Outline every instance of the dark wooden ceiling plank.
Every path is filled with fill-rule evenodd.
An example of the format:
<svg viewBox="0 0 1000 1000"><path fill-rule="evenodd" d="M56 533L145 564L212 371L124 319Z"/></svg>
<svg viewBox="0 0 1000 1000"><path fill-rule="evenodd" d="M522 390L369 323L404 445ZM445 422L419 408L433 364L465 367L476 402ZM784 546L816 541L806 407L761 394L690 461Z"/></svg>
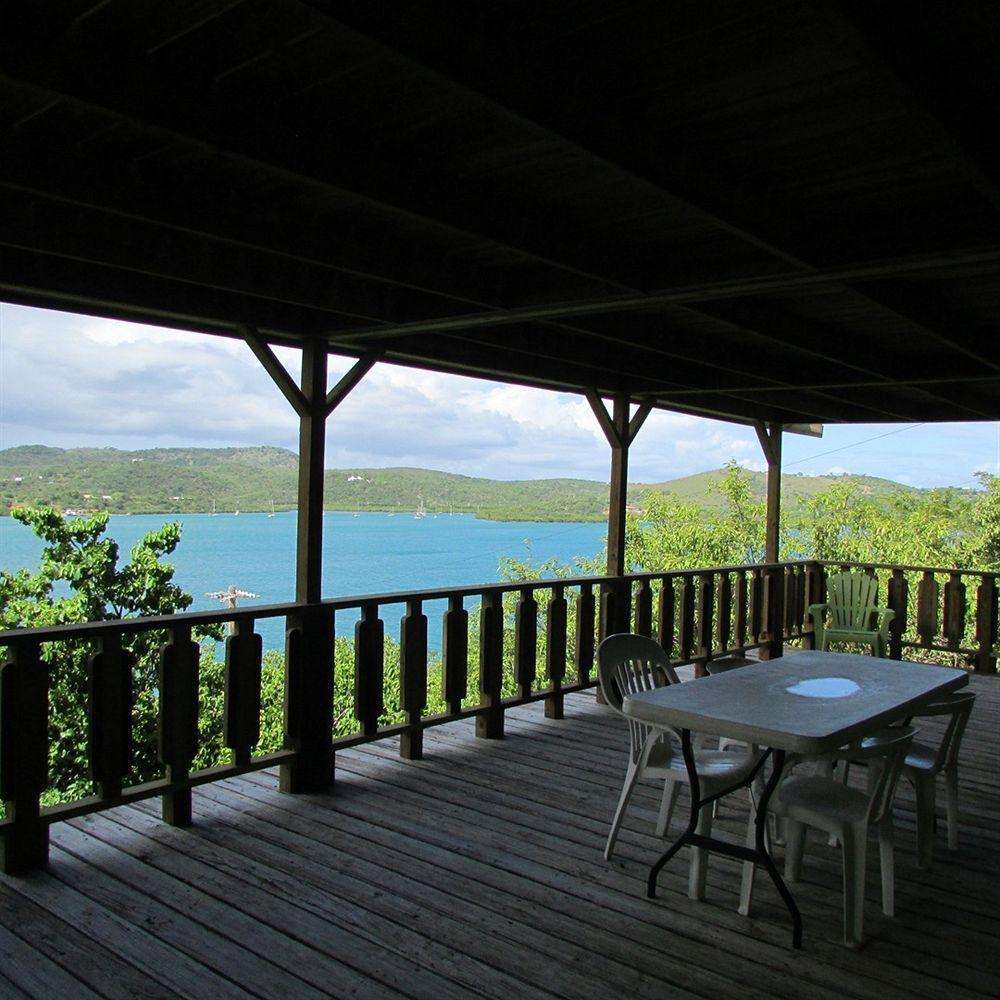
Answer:
<svg viewBox="0 0 1000 1000"><path fill-rule="evenodd" d="M28 200L0 196L0 245L99 265L129 273L159 277L196 286L242 295L250 299L264 299L280 305L327 311L339 326L372 319L371 301L367 313L353 312L366 304L358 301L356 289L339 289L331 275L317 281L317 274L304 267L278 267L272 260L270 268L254 267L246 251L208 247L162 229L145 230L131 226L120 231L117 242L126 253L107 252L102 244L90 237L93 232L115 233L115 219L103 213L90 213L78 208L72 215L41 199ZM377 290L384 298L387 290Z"/></svg>
<svg viewBox="0 0 1000 1000"><path fill-rule="evenodd" d="M80 154L80 142L61 147L47 146L44 154L24 136L12 132L4 138L4 155L0 160L0 176L11 188L117 214L122 217L184 231L218 243L228 243L335 270L368 281L411 290L427 296L472 307L495 307L501 304L492 296L469 296L469 288L475 284L475 270L453 260L445 273L431 256L410 249L403 241L396 245L379 244L377 253L357 241L347 247L345 241L318 230L324 216L323 210L301 218L292 206L282 205L279 219L273 205L262 204L259 212L248 211L250 204L233 202L231 180L223 173L217 191L197 168L186 186L174 163L145 167L140 175L131 163L117 158L99 163L99 168ZM112 117L101 124L101 134L123 126L123 119ZM172 193L169 201L156 197L163 189ZM295 245L289 244L289 232L295 232ZM196 159L204 159L206 151L198 149ZM318 194L323 186L313 185Z"/></svg>
<svg viewBox="0 0 1000 1000"><path fill-rule="evenodd" d="M475 313L447 319L420 321L368 330L356 330L344 335L344 339L354 343L385 341L427 332L440 332L502 326L526 321L567 319L582 316L648 310L675 304L682 305L704 303L734 298L743 298L832 286L841 286L848 282L960 269L964 266L1000 265L1000 248L991 247L905 258L865 262L830 269L762 276L750 279L735 279L670 289L632 296L615 296Z"/></svg>
<svg viewBox="0 0 1000 1000"><path fill-rule="evenodd" d="M611 357L582 359L578 352L573 355L572 370L593 371L592 378L604 378L605 382L598 384L610 386L616 392L627 391L637 396L647 395L642 386L652 380L648 368L624 370L611 361ZM513 354L532 359L533 363L543 360L557 366L567 362L564 353L548 351L540 344L537 333L533 333L522 345L508 341L484 340L491 335L486 333L474 339L451 333L440 336L481 347L486 343L495 357ZM905 420L910 418L901 412L873 402L854 402L855 411L870 413L883 420ZM833 403L834 409L815 419L828 420L842 401L842 397L806 390L796 398L796 405L805 405L804 401L809 397L822 398L826 404ZM708 395L720 395L711 385L705 385L703 391ZM634 345L619 342L617 354ZM726 394L734 401L741 399L740 391ZM580 384L587 385L586 377L583 373ZM710 363L706 367L715 368Z"/></svg>
<svg viewBox="0 0 1000 1000"><path fill-rule="evenodd" d="M680 192L674 185L665 184L660 173L664 163L641 165L629 159L620 145L609 145L604 137L580 127L587 121L614 122L619 110L606 106L601 94L592 92L569 103L561 99L564 94L586 88L578 67L572 74L572 81L561 78L557 65L561 52L548 50L547 72L552 71L544 89L525 88L521 76L530 56L527 37L511 38L499 20L472 35L464 45L452 46L448 54L453 58L450 65L420 46L419 39L411 27L381 16L378 10L366 4L339 4L334 15L327 3L298 0L326 17L331 24L354 31L360 36L383 47L396 58L406 59L415 67L496 107L525 126L541 131L588 154L602 165L657 187L690 213L698 216L708 225L792 266L807 266L791 253ZM558 107L565 111L574 107L587 110L587 116L580 115L572 128L544 112L545 99L559 99ZM421 13L426 35L455 33L457 22L450 16L441 18L431 26L429 11ZM490 16L481 6L475 14L485 23ZM472 40L477 37L478 45L490 47L489 56ZM480 71L486 66L490 67L488 81Z"/></svg>
<svg viewBox="0 0 1000 1000"><path fill-rule="evenodd" d="M217 333L242 339L244 326L255 325L269 342L292 345L307 336L318 336L330 321L327 313L285 305L277 308L275 303L136 272L127 272L65 257L23 252L0 244L0 299L10 302L196 331Z"/></svg>
<svg viewBox="0 0 1000 1000"><path fill-rule="evenodd" d="M150 270L161 269L165 277L186 275L197 282L199 273L207 285L245 287L250 294L331 310L340 316L339 328L389 322L415 313L453 315L459 304L416 289L346 272L317 260L288 253L276 253L266 246L202 233L197 230L52 195L5 181L0 175L0 214L4 217L6 232L0 231L0 240L16 241L18 233L43 249L46 242L57 247L75 246L75 255L110 265L118 262L126 268L135 266L137 259L145 259Z"/></svg>
<svg viewBox="0 0 1000 1000"><path fill-rule="evenodd" d="M989 328L981 328L978 322L965 319L957 312L950 312L941 306L941 297L930 291L928 281L919 282L881 279L864 282L863 287L867 298L919 327L923 334L943 347L957 352L976 363L1000 373L1000 360L990 356L989 347L995 347L1000 336L1000 325ZM964 334L942 332L955 329L961 324Z"/></svg>
<svg viewBox="0 0 1000 1000"><path fill-rule="evenodd" d="M936 138L935 148L947 151L963 174L993 208L1000 211L1000 178L996 172L1000 160L1000 142L997 135L996 101L992 106L982 100L983 89L970 87L970 74L960 62L943 58L939 35L928 41L915 23L934 5L911 5L907 11L907 24L902 27L898 10L893 5L862 0L830 0L828 6L832 16L851 31L854 51L867 54L870 64L884 73L889 87L906 101L909 108ZM994 17L994 50L1000 38L1000 18ZM900 44L900 31L906 31L907 44ZM991 5L984 5L980 15L987 15Z"/></svg>
<svg viewBox="0 0 1000 1000"><path fill-rule="evenodd" d="M155 129L179 144L195 142L218 154L243 160L282 176L321 186L328 192L371 205L427 226L481 239L544 266L613 288L632 289L635 270L622 262L629 259L628 245L613 248L587 239L584 230L565 230L548 205L523 206L516 212L508 205L497 205L491 191L474 189L470 181L451 176L445 184L438 174L423 174L417 161L409 162L403 177L395 164L382 164L374 147L367 158L356 151L349 157L320 149L330 138L316 135L307 146L285 117L268 108L257 108L258 117L242 128L239 108L219 106L217 119L212 115L211 86L195 91L197 67L184 64L176 77L167 81L163 66L129 64L133 77L104 83L85 70L72 77L72 47L65 38L53 38L43 52L33 50L15 31L9 32L3 51L6 78L110 115L117 115L136 128ZM171 99L155 105L151 97L168 93ZM347 145L357 147L364 137L353 137Z"/></svg>

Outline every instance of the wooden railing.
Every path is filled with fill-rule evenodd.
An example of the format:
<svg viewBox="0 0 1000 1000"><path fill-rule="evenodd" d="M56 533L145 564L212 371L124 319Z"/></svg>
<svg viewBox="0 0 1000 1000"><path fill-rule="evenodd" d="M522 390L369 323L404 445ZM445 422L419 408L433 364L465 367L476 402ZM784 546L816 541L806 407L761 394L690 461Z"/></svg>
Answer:
<svg viewBox="0 0 1000 1000"><path fill-rule="evenodd" d="M477 736L502 737L506 707L543 700L548 717L562 718L564 694L595 686L595 649L601 635L630 630L656 637L677 664L694 664L697 675L713 657L755 649L763 659L779 655L786 640L812 645L812 625L804 621L807 605L822 599L824 566L799 562L600 577L532 581L342 598L311 605L286 604L0 632L7 659L0 669L0 788L6 815L0 823L5 871L23 871L46 863L50 823L160 795L164 820L181 826L191 820L191 791L199 784L278 765L282 790L294 792L327 787L333 779L335 750L374 740L398 736L402 757L420 758L424 729L456 719L475 717ZM92 796L41 807L49 782L50 666L47 643L74 644L86 651L88 752ZM199 745L199 627L231 623L225 649L223 741L231 762L194 771ZM127 784L134 754L133 687L136 639L146 633L162 634L155 683L159 714L156 747L161 776L141 784ZM285 619L283 749L260 752L262 645L256 622ZM334 660L336 625L354 619L352 732L336 732ZM936 649L930 630L932 589L923 587L917 640L893 639L895 655L904 644ZM981 578L980 593L990 611L982 613L982 636L996 637L996 590L992 575L960 573ZM385 610L402 605L397 656L386 656ZM890 572L894 600L906 622L906 568L869 567ZM945 590L945 621L958 622L965 591L951 583ZM428 609L440 615L440 652L429 641ZM945 635L945 647L963 650L956 625ZM385 704L387 673L393 675L397 703Z"/></svg>

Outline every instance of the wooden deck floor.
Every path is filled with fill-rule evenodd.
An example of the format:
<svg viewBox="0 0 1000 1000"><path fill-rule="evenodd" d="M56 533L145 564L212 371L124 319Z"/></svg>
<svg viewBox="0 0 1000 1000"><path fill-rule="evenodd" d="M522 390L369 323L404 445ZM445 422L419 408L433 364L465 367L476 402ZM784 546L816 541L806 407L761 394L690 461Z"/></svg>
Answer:
<svg viewBox="0 0 1000 1000"><path fill-rule="evenodd" d="M196 824L182 831L159 823L154 806L126 807L54 828L50 870L25 878L0 877L0 994L45 997L131 997L490 996L772 998L949 998L1000 995L1000 836L997 795L1000 780L1000 679L972 678L978 698L962 760L964 822L960 853L949 855L940 832L933 871L921 873L914 867L911 798L905 787L898 806L897 917L891 921L880 914L875 859L870 858L865 948L854 953L838 945L841 907L838 853L817 840L809 846L803 880L794 890L805 920L805 949L792 952L786 914L768 880L759 877L753 918L737 915L738 864L713 857L706 903L686 899L686 858L678 858L661 874L659 899L644 898L645 871L662 844L652 835L656 790L640 791L622 834L617 859L607 864L600 853L624 771L625 727L589 694L569 697L565 721L546 721L539 705L510 712L505 741L476 741L471 723L455 723L427 733L425 761L402 762L390 742L341 753L335 794L295 797L278 794L274 775L266 773L204 787L195 794ZM745 813L727 803L718 826L741 835Z"/></svg>

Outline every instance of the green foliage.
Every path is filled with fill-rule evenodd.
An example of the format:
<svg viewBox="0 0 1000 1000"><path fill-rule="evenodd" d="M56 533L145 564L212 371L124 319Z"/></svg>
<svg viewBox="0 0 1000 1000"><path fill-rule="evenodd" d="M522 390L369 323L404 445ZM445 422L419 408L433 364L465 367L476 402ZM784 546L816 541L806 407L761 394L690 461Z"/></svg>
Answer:
<svg viewBox="0 0 1000 1000"><path fill-rule="evenodd" d="M142 537L131 550L129 562L120 565L118 544L104 536L108 520L106 512L68 521L51 508L15 509L11 515L30 528L46 543L37 573L0 571L0 628L40 627L143 616L171 614L188 608L192 598L172 583L173 567L160 561L175 550L180 538L180 525L171 523ZM78 797L92 793L87 773L87 644L69 641L44 643L41 654L50 667L50 767L52 791L47 798ZM131 647L136 656L134 717L135 781L147 780L161 771L155 755L156 699L156 649L163 640L163 633L138 633Z"/></svg>
<svg viewBox="0 0 1000 1000"><path fill-rule="evenodd" d="M725 476L712 488L718 495L719 504L707 509L698 504L681 500L672 493L647 493L642 517L629 516L626 528L626 551L631 568L658 571L760 562L764 556L765 503L753 495L748 472L734 464L729 464Z"/></svg>

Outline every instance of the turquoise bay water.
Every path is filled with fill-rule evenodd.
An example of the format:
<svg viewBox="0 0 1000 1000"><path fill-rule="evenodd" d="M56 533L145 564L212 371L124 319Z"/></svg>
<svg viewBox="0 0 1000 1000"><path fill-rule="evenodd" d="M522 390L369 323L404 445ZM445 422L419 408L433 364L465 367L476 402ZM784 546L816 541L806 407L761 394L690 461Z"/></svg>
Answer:
<svg viewBox="0 0 1000 1000"><path fill-rule="evenodd" d="M591 557L601 550L606 532L604 523L505 523L477 520L471 515L432 515L419 519L407 514L328 512L324 518L324 598L496 582L501 555L541 562L554 558L570 565L577 556ZM107 534L119 543L124 561L130 548L142 535L174 519L183 523L182 540L169 561L176 567L175 582L195 599L191 610L209 610L222 606L205 595L232 586L258 594L258 598L241 600L240 607L293 601L296 513L267 514L132 515L111 517ZM42 544L28 528L5 516L0 519L0 568L36 568ZM432 601L426 605L430 645L440 649L440 619L445 603ZM283 621L260 621L265 648L281 648ZM398 638L398 624L404 608L395 606L383 610L387 636ZM337 615L337 634L352 635L356 614Z"/></svg>

